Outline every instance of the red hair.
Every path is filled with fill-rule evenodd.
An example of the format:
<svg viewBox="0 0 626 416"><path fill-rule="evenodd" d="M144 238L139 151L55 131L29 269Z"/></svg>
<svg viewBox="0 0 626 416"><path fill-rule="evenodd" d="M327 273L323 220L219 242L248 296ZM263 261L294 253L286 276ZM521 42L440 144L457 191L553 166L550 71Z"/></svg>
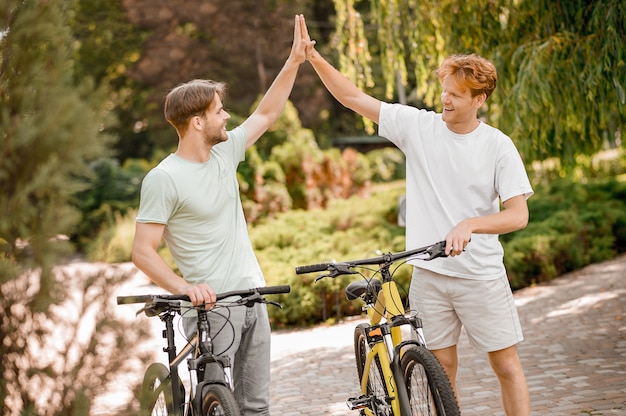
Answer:
<svg viewBox="0 0 626 416"><path fill-rule="evenodd" d="M462 84L470 89L473 97L485 93L487 99L496 88L497 80L497 72L495 66L490 61L475 54L463 55L465 54L457 54L446 58L441 65L435 72L441 81L448 76L453 75Z"/></svg>

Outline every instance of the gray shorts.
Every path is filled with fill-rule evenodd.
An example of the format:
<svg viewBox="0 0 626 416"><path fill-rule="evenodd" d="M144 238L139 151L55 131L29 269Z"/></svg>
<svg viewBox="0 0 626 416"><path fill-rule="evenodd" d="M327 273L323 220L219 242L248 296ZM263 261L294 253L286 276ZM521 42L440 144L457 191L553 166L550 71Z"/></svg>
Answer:
<svg viewBox="0 0 626 416"><path fill-rule="evenodd" d="M424 327L424 333L428 348L432 350L450 347L458 344L461 328L465 327L471 345L478 350L484 352L494 352L515 345L523 340L523 336L521 326L509 283L506 275L496 280L476 280L452 277L435 273L431 271L414 267L409 296L411 309L421 317Z"/></svg>

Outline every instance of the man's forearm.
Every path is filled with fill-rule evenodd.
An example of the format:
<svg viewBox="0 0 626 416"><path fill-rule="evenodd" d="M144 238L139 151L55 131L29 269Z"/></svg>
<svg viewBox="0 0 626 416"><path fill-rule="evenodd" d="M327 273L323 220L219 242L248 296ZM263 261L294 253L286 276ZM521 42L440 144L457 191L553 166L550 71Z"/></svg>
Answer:
<svg viewBox="0 0 626 416"><path fill-rule="evenodd" d="M361 91L348 79L342 74L325 59L318 52L314 50L311 54L308 59L324 85L335 98L346 107L351 108L350 103L351 99L354 99L360 95Z"/></svg>
<svg viewBox="0 0 626 416"><path fill-rule="evenodd" d="M379 120L380 106L380 101L370 96L363 92L351 81L342 74L319 54L314 48L308 55L308 59L324 85L327 89L341 104L378 124Z"/></svg>
<svg viewBox="0 0 626 416"><path fill-rule="evenodd" d="M285 63L281 70L274 80L261 101L255 112L257 114L268 118L273 122L278 118L288 99L292 90L300 64L294 60L288 59Z"/></svg>

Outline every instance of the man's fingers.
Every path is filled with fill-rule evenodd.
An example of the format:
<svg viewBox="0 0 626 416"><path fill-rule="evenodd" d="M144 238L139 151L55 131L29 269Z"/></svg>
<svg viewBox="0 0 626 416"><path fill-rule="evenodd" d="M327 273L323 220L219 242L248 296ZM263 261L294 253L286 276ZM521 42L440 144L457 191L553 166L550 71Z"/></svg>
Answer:
<svg viewBox="0 0 626 416"><path fill-rule="evenodd" d="M212 306L216 300L216 296L213 290L209 286L205 284L193 286L188 289L185 294L189 297L192 304L196 306L206 303Z"/></svg>
<svg viewBox="0 0 626 416"><path fill-rule="evenodd" d="M300 15L296 15L294 19L294 41L299 41L302 37L301 31L301 29L302 31L300 19L301 21Z"/></svg>
<svg viewBox="0 0 626 416"><path fill-rule="evenodd" d="M308 29L306 25L305 19L303 15L300 15L301 37L302 36L306 41L310 41L310 36L308 32Z"/></svg>

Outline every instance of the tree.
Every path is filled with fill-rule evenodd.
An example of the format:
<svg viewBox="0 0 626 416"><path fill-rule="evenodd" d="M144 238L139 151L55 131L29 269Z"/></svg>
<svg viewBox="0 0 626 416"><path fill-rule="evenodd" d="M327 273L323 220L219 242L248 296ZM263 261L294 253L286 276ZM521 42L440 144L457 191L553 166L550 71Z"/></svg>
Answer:
<svg viewBox="0 0 626 416"><path fill-rule="evenodd" d="M249 107L259 94L264 93L282 66L290 51L293 29L293 16L299 12L303 12L305 1L265 0L261 1L203 0L170 1L162 0L122 0L128 20L137 28L148 33L136 64L128 68L126 75L141 85L152 89L142 116L146 123L147 134L156 147L168 149L176 144L174 132L163 118L162 107L164 98L168 91L176 85L194 78L204 78L225 81L228 85L227 106L231 112L248 115Z"/></svg>
<svg viewBox="0 0 626 416"><path fill-rule="evenodd" d="M70 233L80 218L69 203L82 186L81 177L89 174L88 162L105 154L109 138L99 133L108 119L102 105L105 91L95 89L87 82L75 82L73 71L73 39L67 23L71 2L52 0L47 2L33 1L13 1L3 14L10 19L1 26L7 29L1 43L2 59L0 70L0 152L3 163L0 167L0 236L5 242L5 260L25 261L30 257L42 270L41 302L36 306L45 308L47 303L44 299L54 294L48 280L50 266L58 261L57 254L68 249L56 236Z"/></svg>
<svg viewBox="0 0 626 416"><path fill-rule="evenodd" d="M337 17L337 44L341 54L340 67L347 75L368 89L372 86L370 71L380 70L383 76L386 99L396 98L433 108L437 108L439 87L432 73L446 56L456 53L477 53L495 62L499 73L499 90L489 99L486 114L492 123L511 135L528 162L557 156L565 165L574 165L577 155L595 153L607 145L617 145L626 120L626 3L622 0L592 1L583 0L551 1L475 0L460 2L453 0L375 0L371 2L336 0Z"/></svg>
<svg viewBox="0 0 626 416"><path fill-rule="evenodd" d="M74 324L77 331L84 313L99 301L106 304L116 281L90 276L76 284L68 276L60 277L51 270L73 249L64 237L72 232L81 218L71 202L83 187L84 179L89 173L88 162L104 155L111 140L100 132L107 124L104 88L96 88L84 79L77 81L74 72L74 41L69 25L73 3L66 0L14 0L3 2L0 11L2 33L0 39L0 228L0 310L3 316L0 326L0 401L5 414L87 414L89 386L93 386L94 373L87 371L101 365L95 357L102 352L95 343L84 347L75 363L61 353L54 364L46 363L36 348L55 353L47 347L54 338L55 325ZM50 322L56 318L61 319L60 308L77 297L90 303L65 322ZM99 329L109 335L111 314L104 308L96 321ZM36 403L50 389L52 399L42 407Z"/></svg>
<svg viewBox="0 0 626 416"><path fill-rule="evenodd" d="M84 78L92 79L98 85L105 82L111 89L106 98L117 120L117 124L108 126L107 131L118 139L114 143L114 155L122 162L129 158L147 158L151 157L153 143L147 133L148 123L145 114L147 110L160 110L153 108L145 108L150 105L147 101L153 89L140 80L129 77L128 73L141 57L141 46L150 33L131 24L123 7L122 0L107 1L75 0L74 17L71 22L72 31L77 42L75 68L77 79Z"/></svg>

